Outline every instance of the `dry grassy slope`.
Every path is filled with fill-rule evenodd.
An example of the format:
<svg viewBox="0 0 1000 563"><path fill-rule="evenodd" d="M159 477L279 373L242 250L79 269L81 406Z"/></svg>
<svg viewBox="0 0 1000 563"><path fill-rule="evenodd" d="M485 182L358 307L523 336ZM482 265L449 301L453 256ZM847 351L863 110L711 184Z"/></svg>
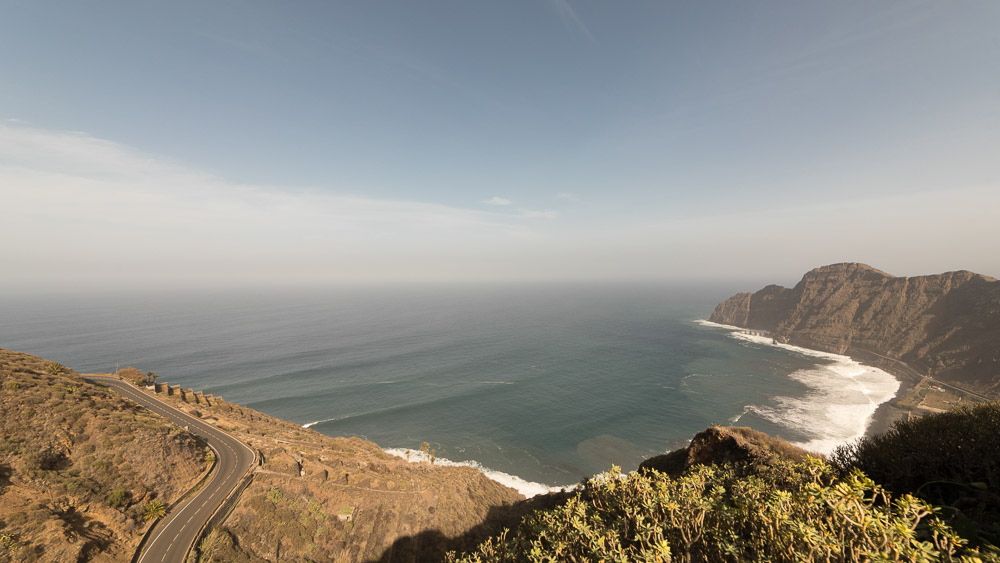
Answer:
<svg viewBox="0 0 1000 563"><path fill-rule="evenodd" d="M113 394L81 379L77 373L67 369L58 374L49 361L26 354L0 349L0 534L10 534L10 544L0 548L0 561L121 561L130 559L147 525L141 517L141 505L155 498L169 505L191 486L203 471L206 450L192 436Z"/></svg>
<svg viewBox="0 0 1000 563"><path fill-rule="evenodd" d="M1000 394L1000 281L967 271L909 278L895 277L865 265L848 263L822 267L811 271L792 289L769 286L753 294L739 294L720 304L711 315L711 321L774 332L776 339L798 345L838 353L871 352L903 361L919 372L981 392L996 395Z"/></svg>
<svg viewBox="0 0 1000 563"><path fill-rule="evenodd" d="M357 438L330 437L239 405L217 400L213 405L184 403L179 397L158 395L170 404L217 425L258 450L264 463L255 473L253 481L224 525L225 533L214 533L202 548L202 561L359 561L383 558L399 561L439 560L445 549L474 545L499 528L492 523L502 515L507 526L517 523L505 508L524 498L515 491L490 480L473 468L432 466L428 463L411 463L382 451L376 444Z"/></svg>

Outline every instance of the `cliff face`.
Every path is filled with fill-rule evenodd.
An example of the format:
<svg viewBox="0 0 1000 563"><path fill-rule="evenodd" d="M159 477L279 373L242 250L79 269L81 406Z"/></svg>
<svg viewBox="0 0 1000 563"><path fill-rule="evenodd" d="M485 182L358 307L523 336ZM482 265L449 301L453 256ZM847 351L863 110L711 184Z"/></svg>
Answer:
<svg viewBox="0 0 1000 563"><path fill-rule="evenodd" d="M778 341L841 354L876 355L904 362L921 375L929 374L938 379L991 395L1000 394L1000 280L966 271L915 277L896 277L862 264L844 263L813 269L792 289L772 285L752 294L740 293L718 305L710 318L714 322L771 332Z"/></svg>

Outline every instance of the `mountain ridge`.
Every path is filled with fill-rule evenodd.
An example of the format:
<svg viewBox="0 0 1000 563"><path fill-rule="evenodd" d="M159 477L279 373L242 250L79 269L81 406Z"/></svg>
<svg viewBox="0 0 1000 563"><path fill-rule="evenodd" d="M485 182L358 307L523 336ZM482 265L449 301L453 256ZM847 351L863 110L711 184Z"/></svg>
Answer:
<svg viewBox="0 0 1000 563"><path fill-rule="evenodd" d="M965 270L913 277L897 277L865 264L837 263L809 270L793 288L769 285L754 293L739 293L720 303L710 317L710 321L770 333L775 341L869 360L876 356L886 360L904 363L907 369L885 365L890 370L913 379L928 376L988 396L1000 396L1000 280Z"/></svg>

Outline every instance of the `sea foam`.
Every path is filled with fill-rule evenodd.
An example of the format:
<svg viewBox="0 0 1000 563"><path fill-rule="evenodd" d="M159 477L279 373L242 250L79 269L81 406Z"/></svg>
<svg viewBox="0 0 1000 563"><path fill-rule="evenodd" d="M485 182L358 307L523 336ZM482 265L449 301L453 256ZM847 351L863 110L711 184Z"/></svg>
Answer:
<svg viewBox="0 0 1000 563"><path fill-rule="evenodd" d="M327 422L331 422L339 420L346 417L335 417L333 418L323 419L307 423L302 425L302 428L309 428L315 425L320 424Z"/></svg>
<svg viewBox="0 0 1000 563"><path fill-rule="evenodd" d="M433 464L443 466L460 466L471 467L478 470L487 477L503 485L514 489L527 498L533 497L542 494L557 492L568 489L567 487L556 487L534 482L527 481L519 477L485 467L478 462L470 460L457 462L436 456ZM419 450L410 450L403 448L384 448L385 452L408 460L412 463L429 463L429 457Z"/></svg>
<svg viewBox="0 0 1000 563"><path fill-rule="evenodd" d="M900 387L900 382L890 374L880 369L861 364L847 356L814 350L775 342L772 338L753 333L743 328L698 319L697 324L708 327L728 330L733 338L754 344L777 347L802 355L823 359L829 362L793 372L788 377L806 386L808 390L804 397L777 396L773 405L747 405L746 411L779 425L807 435L808 439L794 444L807 450L829 454L839 445L863 437L878 406L893 398Z"/></svg>

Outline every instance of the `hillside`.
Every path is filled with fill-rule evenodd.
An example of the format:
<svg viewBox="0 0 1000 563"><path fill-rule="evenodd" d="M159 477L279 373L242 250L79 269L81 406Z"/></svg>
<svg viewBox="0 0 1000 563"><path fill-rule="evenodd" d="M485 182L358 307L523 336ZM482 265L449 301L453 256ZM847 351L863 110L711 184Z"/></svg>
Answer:
<svg viewBox="0 0 1000 563"><path fill-rule="evenodd" d="M216 402L215 406L183 404L179 399L169 398L170 402L213 423L260 451L262 464L222 529L203 543L202 561L357 561L375 559L390 551L392 561L422 561L441 557L446 549L455 547L449 540L483 524L494 508L509 505L523 499L520 494L493 481L470 467L445 467L432 465L429 460L413 463L383 452L376 444L357 438L330 437L242 406ZM434 530L434 541L421 541L416 536ZM419 454L420 444L414 444L414 461ZM487 526L478 540L494 529Z"/></svg>
<svg viewBox="0 0 1000 563"><path fill-rule="evenodd" d="M205 461L208 450L191 435L110 392L81 379L77 373L58 364L29 355L0 349L0 532L4 539L0 551L0 561L128 561L148 527L143 508L155 501L169 505L195 484L208 465Z"/></svg>
<svg viewBox="0 0 1000 563"><path fill-rule="evenodd" d="M298 561L353 560L422 561L442 558L447 550L470 548L489 535L511 524L538 503L525 502L519 493L492 481L473 468L436 466L419 452L420 444L414 444L413 462L384 453L376 444L357 438L334 438L223 400L193 403L161 392L157 397L228 432L252 446L263 461L229 517L201 544L201 561ZM58 364L29 355L0 349L0 537L0 561L121 561L130 559L148 526L143 509L154 500L170 505L196 484L210 464L210 451L194 436Z"/></svg>
<svg viewBox="0 0 1000 563"><path fill-rule="evenodd" d="M792 289L771 285L753 293L740 293L719 304L709 319L714 322L769 332L777 341L830 352L855 356L862 360L899 372L892 360L904 361L910 374L931 377L992 397L1000 396L1000 281L983 275L962 271L915 277L895 277L864 264L844 263L826 266L809 271Z"/></svg>
<svg viewBox="0 0 1000 563"><path fill-rule="evenodd" d="M359 561L383 558L388 561L422 561L440 559L448 549L469 548L505 525L512 525L525 510L522 496L470 467L446 467L435 465L419 451L421 444L414 444L413 462L385 453L376 444L359 438L332 437L218 398L196 394L167 394L165 384L156 384L158 399L218 427L257 450L261 463L230 515L201 543L200 561Z"/></svg>

